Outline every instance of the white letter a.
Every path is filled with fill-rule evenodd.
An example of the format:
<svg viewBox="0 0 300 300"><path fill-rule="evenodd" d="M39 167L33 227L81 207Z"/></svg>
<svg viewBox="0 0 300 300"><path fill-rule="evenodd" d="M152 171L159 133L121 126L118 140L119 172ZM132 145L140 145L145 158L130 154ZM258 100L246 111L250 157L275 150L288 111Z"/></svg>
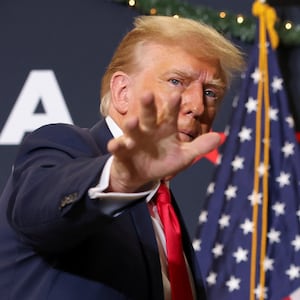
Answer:
<svg viewBox="0 0 300 300"><path fill-rule="evenodd" d="M51 123L55 123L59 122L72 124L73 123L58 83L52 70L32 70L29 75L11 112L0 135L0 145L16 145L20 143L25 133L30 132L41 126ZM42 113L34 113L41 103L45 111Z"/></svg>

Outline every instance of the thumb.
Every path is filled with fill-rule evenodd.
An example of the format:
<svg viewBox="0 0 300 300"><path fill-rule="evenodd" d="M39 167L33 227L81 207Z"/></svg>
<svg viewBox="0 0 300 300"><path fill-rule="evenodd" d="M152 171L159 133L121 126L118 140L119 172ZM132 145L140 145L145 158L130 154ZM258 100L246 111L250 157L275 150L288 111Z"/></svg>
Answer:
<svg viewBox="0 0 300 300"><path fill-rule="evenodd" d="M204 155L220 146L222 142L221 136L219 133L213 132L209 132L211 133L207 133L200 136L192 142L193 146L195 150L195 160L199 159Z"/></svg>

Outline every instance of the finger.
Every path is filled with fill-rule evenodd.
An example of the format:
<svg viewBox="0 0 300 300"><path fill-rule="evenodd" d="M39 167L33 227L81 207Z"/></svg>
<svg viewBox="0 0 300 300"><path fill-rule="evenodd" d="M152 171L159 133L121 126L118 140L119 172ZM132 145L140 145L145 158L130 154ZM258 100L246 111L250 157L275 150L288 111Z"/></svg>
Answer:
<svg viewBox="0 0 300 300"><path fill-rule="evenodd" d="M117 154L122 152L126 150L130 150L134 148L135 144L135 141L129 137L123 136L120 137L115 139L110 140L107 147L108 151L113 154Z"/></svg>
<svg viewBox="0 0 300 300"><path fill-rule="evenodd" d="M123 128L124 133L127 137L136 138L141 135L140 128L140 121L137 116L132 116L130 117L129 117L124 121Z"/></svg>
<svg viewBox="0 0 300 300"><path fill-rule="evenodd" d="M162 102L162 106L161 113L159 117L159 121L158 123L162 122L166 122L176 127L177 126L178 116L180 110L181 100L181 95L179 92L175 92L170 95L169 95L168 99L163 99Z"/></svg>
<svg viewBox="0 0 300 300"><path fill-rule="evenodd" d="M157 122L157 109L155 104L154 97L152 93L146 93L141 99L141 107L139 123L140 127L144 132L148 132L153 130L156 126Z"/></svg>

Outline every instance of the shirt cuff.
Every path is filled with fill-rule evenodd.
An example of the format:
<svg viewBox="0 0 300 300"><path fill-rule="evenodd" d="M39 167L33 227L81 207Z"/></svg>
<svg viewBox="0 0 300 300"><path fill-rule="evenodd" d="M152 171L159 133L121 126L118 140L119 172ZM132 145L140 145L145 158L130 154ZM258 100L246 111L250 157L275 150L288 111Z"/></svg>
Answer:
<svg viewBox="0 0 300 300"><path fill-rule="evenodd" d="M99 198L107 200L109 199L114 200L136 200L140 198L146 197L146 201L148 202L153 196L158 188L159 184L159 181L157 184L153 189L142 192L135 193L131 193L109 192L103 192L108 188L109 184L109 181L111 165L113 160L113 156L111 156L107 161L103 169L99 182L96 186L89 189L88 192L90 198L93 199Z"/></svg>

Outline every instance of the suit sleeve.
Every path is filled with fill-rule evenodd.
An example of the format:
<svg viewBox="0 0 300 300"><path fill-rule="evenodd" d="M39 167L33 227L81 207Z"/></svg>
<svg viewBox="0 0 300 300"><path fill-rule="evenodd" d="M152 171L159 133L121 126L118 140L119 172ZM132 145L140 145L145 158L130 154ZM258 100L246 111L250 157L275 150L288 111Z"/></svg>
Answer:
<svg viewBox="0 0 300 300"><path fill-rule="evenodd" d="M129 203L118 201L108 201L100 199L91 199L88 194L88 189L97 184L102 170L110 154L102 154L87 130L68 125L57 125L45 126L27 136L20 147L14 167L13 176L13 189L7 213L11 224L25 242L41 251L58 252L71 248L98 231L105 230L105 225L113 221L115 213L120 213L128 207Z"/></svg>

